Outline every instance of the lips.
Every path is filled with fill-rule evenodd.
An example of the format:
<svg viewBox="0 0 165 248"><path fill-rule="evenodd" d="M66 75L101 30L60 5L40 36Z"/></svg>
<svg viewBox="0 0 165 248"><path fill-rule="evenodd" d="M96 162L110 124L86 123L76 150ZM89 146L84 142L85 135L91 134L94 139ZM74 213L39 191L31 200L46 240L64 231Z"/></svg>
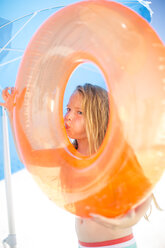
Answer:
<svg viewBox="0 0 165 248"><path fill-rule="evenodd" d="M66 130L68 130L70 127L66 122L65 125Z"/></svg>

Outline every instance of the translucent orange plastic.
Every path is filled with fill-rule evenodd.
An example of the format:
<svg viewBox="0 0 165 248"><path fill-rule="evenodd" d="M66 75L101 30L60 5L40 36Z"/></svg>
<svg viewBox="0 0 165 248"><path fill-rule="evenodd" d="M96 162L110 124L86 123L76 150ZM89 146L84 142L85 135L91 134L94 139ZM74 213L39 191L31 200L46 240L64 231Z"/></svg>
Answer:
<svg viewBox="0 0 165 248"><path fill-rule="evenodd" d="M30 42L23 58L19 71L15 87L17 93L14 100L13 119L14 131L20 155L27 168L45 193L58 205L78 216L87 217L92 213L110 217L118 216L125 213L146 198L160 178L165 167L165 48L157 35L147 22L137 14L125 7L117 3L103 0L81 2L67 7L52 15L40 28ZM63 98L66 85L71 74L76 67L82 62L91 62L97 65L104 75L109 90L110 112L110 118L107 133L103 143L98 152L91 157L85 157L78 154L69 141L67 137L63 119Z"/></svg>

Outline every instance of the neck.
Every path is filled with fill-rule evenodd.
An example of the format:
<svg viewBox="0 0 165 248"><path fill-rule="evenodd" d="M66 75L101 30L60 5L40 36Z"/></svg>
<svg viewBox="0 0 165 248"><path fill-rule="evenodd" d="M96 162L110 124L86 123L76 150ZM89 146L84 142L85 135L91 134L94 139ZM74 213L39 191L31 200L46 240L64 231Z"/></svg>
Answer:
<svg viewBox="0 0 165 248"><path fill-rule="evenodd" d="M88 156L90 155L89 148L89 144L87 139L85 138L86 139L77 140L78 144L78 148L77 151L83 155Z"/></svg>

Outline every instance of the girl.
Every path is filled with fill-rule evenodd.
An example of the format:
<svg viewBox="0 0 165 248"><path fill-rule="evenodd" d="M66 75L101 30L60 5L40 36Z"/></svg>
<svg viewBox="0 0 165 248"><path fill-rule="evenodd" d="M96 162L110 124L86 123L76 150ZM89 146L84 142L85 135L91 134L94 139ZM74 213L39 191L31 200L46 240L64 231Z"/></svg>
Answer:
<svg viewBox="0 0 165 248"><path fill-rule="evenodd" d="M106 132L109 116L109 104L107 91L98 86L94 86L86 83L84 86L78 86L70 98L67 108L67 112L64 119L67 135L72 139L74 139L74 145L78 152L88 156L93 154L97 151L103 140ZM150 197L137 207L129 211L126 215L116 218L111 218L113 219L91 214L91 218L87 219L78 217L76 219L76 230L79 241L79 248L87 247L126 248L135 248L136 246L132 232L132 226L137 223L147 210L151 201L151 197ZM11 94L9 93L10 87L4 90L2 95L5 102L0 104L8 109L9 113L12 114L13 102L15 92L13 88L11 90ZM44 152L41 161L42 163L46 156ZM27 141L28 152L30 153L30 147ZM19 132L22 132L21 127Z"/></svg>
<svg viewBox="0 0 165 248"><path fill-rule="evenodd" d="M79 153L89 156L96 152L104 139L108 123L109 115L109 103L107 91L100 87L89 84L85 84L84 86L78 86L70 98L67 108L67 112L64 118L65 126L69 137L74 140L73 144ZM136 244L132 232L132 226L137 223L147 210L151 201L151 196L141 204L141 205L131 210L124 216L112 219L94 215L91 214L92 219L87 219L76 217L76 230L79 241L79 248L88 247L104 247L108 248L112 247L119 248L135 248Z"/></svg>

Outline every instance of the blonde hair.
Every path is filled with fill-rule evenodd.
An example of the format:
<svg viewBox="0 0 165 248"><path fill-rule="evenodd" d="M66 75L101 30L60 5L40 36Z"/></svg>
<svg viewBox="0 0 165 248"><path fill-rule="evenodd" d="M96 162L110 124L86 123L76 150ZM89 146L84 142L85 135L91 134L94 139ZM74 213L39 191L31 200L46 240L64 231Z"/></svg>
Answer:
<svg viewBox="0 0 165 248"><path fill-rule="evenodd" d="M103 141L107 129L109 118L109 105L108 92L104 89L98 86L89 84L86 84L82 86L78 85L75 91L81 94L83 98L83 108L86 125L87 139L88 137L90 155L91 154L96 153L98 149Z"/></svg>
<svg viewBox="0 0 165 248"><path fill-rule="evenodd" d="M80 93L83 98L83 104L82 108L83 108L86 125L87 138L88 138L90 153L91 154L96 153L103 141L107 128L109 120L109 101L108 92L104 89L98 86L89 84L86 84L82 86L77 86L74 92L75 93L76 92ZM151 197L157 209L162 210L159 206L153 193L152 193ZM149 214L145 212L144 218L149 221L149 217L152 211L152 205L150 204L149 210L150 208ZM78 144L76 140L75 139L74 145L76 149L78 148Z"/></svg>
<svg viewBox="0 0 165 248"><path fill-rule="evenodd" d="M151 194L152 200L153 201L156 208L160 211L164 211L159 205L153 193ZM149 220L149 218L152 212L152 204L150 204L149 209L149 213L147 212L145 213L144 217L148 222Z"/></svg>

